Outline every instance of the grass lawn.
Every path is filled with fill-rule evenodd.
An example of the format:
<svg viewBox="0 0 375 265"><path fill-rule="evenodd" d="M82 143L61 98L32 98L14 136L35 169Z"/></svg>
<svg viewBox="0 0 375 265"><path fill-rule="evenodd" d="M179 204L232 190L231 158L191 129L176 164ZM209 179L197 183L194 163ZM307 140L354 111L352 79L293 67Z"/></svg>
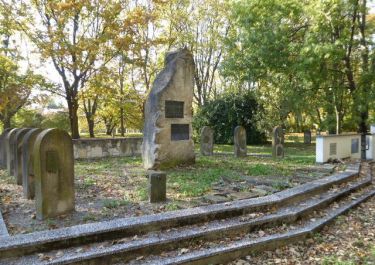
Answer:
<svg viewBox="0 0 375 265"><path fill-rule="evenodd" d="M294 144L286 143L285 158L275 160L270 157L259 157L251 156L244 158L237 158L225 152L233 152L233 146L227 145L221 145L215 146L215 153L225 153L224 155L205 156L197 155L196 164L188 167L181 167L167 170L167 177L169 198L187 198L200 196L209 191L213 183L218 181L222 177L235 180L239 180L243 176L254 176L260 178L270 178L282 181L292 182L294 177L298 177L299 172L304 171L315 164L315 145ZM105 187L112 182L104 180L111 176L123 178L127 178L128 183L135 188L129 190L128 186L123 187L115 185L112 188L123 192L124 196L127 200L147 200L147 179L145 178L146 172L142 167L142 162L140 157L123 157L121 158L113 158L90 161L86 161L82 160L77 162L75 168L78 179L81 186L99 185ZM271 145L263 146L248 146L248 153L265 154L271 154ZM307 177L314 177L316 172L312 171L307 173ZM197 154L200 149L197 146Z"/></svg>

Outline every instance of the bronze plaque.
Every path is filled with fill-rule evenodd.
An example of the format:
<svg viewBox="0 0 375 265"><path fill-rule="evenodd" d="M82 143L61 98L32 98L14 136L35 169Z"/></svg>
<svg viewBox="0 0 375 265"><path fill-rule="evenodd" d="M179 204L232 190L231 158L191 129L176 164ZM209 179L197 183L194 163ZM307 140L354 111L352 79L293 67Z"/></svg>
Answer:
<svg viewBox="0 0 375 265"><path fill-rule="evenodd" d="M166 100L165 103L165 117L168 118L183 118L184 116L184 102L182 101L170 101Z"/></svg>
<svg viewBox="0 0 375 265"><path fill-rule="evenodd" d="M174 141L185 140L189 140L189 124L171 124L171 140Z"/></svg>

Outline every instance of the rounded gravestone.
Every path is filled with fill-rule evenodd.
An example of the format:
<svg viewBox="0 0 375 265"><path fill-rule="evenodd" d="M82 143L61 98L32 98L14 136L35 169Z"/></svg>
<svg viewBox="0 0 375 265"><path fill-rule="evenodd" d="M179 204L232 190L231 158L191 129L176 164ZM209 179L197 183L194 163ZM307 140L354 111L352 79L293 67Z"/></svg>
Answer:
<svg viewBox="0 0 375 265"><path fill-rule="evenodd" d="M234 153L236 157L243 157L247 156L247 151L246 132L245 128L241 126L237 126L234 131Z"/></svg>
<svg viewBox="0 0 375 265"><path fill-rule="evenodd" d="M7 135L11 129L12 128L8 128L4 130L0 136L0 166L1 168L5 168L7 167L6 146L6 139Z"/></svg>
<svg viewBox="0 0 375 265"><path fill-rule="evenodd" d="M22 185L22 168L21 164L22 150L22 145L23 139L26 133L32 129L29 128L22 128L18 130L15 137L14 148L14 175L16 178L17 183L18 185Z"/></svg>
<svg viewBox="0 0 375 265"><path fill-rule="evenodd" d="M305 130L304 133L304 143L307 144L311 144L311 130Z"/></svg>
<svg viewBox="0 0 375 265"><path fill-rule="evenodd" d="M59 129L48 129L41 132L37 137L35 142L33 151L34 159L35 187L36 211L38 220L66 214L74 211L75 206L74 183L74 166L73 147L72 140L68 133Z"/></svg>
<svg viewBox="0 0 375 265"><path fill-rule="evenodd" d="M283 158L284 156L284 145L283 147L284 141L284 136L283 129L279 126L275 126L277 127L274 127L272 135L272 156L275 158Z"/></svg>
<svg viewBox="0 0 375 265"><path fill-rule="evenodd" d="M214 138L213 140L214 132L209 126L204 126L201 130L201 154L205 156L209 156L213 155L213 146Z"/></svg>
<svg viewBox="0 0 375 265"><path fill-rule="evenodd" d="M17 128L15 128L10 131L9 132L6 137L6 145L7 169L8 173L10 176L14 176L14 165L15 167L14 160L14 145L16 133L19 129Z"/></svg>
<svg viewBox="0 0 375 265"><path fill-rule="evenodd" d="M28 199L33 199L35 195L35 179L33 162L33 149L34 145L37 135L44 130L37 128L33 128L25 134L22 144L21 169L22 167L22 181L24 197Z"/></svg>

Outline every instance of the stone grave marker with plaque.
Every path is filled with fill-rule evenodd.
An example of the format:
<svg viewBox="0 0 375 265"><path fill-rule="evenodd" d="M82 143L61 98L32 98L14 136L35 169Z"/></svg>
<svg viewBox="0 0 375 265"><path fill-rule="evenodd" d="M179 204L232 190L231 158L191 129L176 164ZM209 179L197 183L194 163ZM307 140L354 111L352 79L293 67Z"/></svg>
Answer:
<svg viewBox="0 0 375 265"><path fill-rule="evenodd" d="M283 158L284 156L284 134L283 130L280 126L276 126L273 130L272 135L272 154L273 158Z"/></svg>
<svg viewBox="0 0 375 265"><path fill-rule="evenodd" d="M194 144L192 138L192 109L194 78L194 62L192 54L186 49L166 54L165 67L157 76L147 99L145 106L145 115L144 134L142 148L142 154L143 164L146 169L156 170L168 168L183 164L184 165L195 163Z"/></svg>

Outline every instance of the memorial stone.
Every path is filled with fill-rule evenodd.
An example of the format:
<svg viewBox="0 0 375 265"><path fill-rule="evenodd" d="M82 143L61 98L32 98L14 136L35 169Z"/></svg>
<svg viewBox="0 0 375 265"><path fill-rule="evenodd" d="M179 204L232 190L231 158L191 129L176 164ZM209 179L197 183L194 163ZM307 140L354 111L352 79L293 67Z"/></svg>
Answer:
<svg viewBox="0 0 375 265"><path fill-rule="evenodd" d="M8 128L4 130L0 136L0 168L4 168L4 170L7 166L6 147L6 139L7 135L11 129L9 128Z"/></svg>
<svg viewBox="0 0 375 265"><path fill-rule="evenodd" d="M311 130L307 130L305 131L304 132L304 143L307 144L311 144L311 135L312 137L311 132Z"/></svg>
<svg viewBox="0 0 375 265"><path fill-rule="evenodd" d="M234 153L236 157L243 157L247 156L247 142L246 137L247 139L245 128L241 126L237 126L234 131Z"/></svg>
<svg viewBox="0 0 375 265"><path fill-rule="evenodd" d="M272 154L273 158L283 158L284 156L284 134L283 130L280 126L276 126L273 130L272 137Z"/></svg>
<svg viewBox="0 0 375 265"><path fill-rule="evenodd" d="M147 99L145 106L145 116L144 133L142 151L143 164L146 169L157 169L170 168L182 164L186 165L195 163L194 143L192 137L192 109L194 78L194 60L192 55L186 48L178 51L167 53L165 60L165 67L157 76Z"/></svg>
<svg viewBox="0 0 375 265"><path fill-rule="evenodd" d="M14 150L14 174L16 178L16 181L18 185L22 185L22 168L21 164L22 150L22 145L23 139L25 135L29 130L30 132L30 128L22 128L18 130L15 137Z"/></svg>
<svg viewBox="0 0 375 265"><path fill-rule="evenodd" d="M40 220L66 214L74 211L75 206L74 183L74 168L73 147L72 140L68 133L59 129L48 129L41 132L36 138L33 151L34 158L35 192L37 218Z"/></svg>
<svg viewBox="0 0 375 265"><path fill-rule="evenodd" d="M36 138L38 134L42 132L42 129L37 128L33 128L25 134L22 144L21 169L22 167L22 181L24 197L28 199L33 199L35 195L35 178L34 169L33 162L34 164L33 157L34 159L33 153L33 149Z"/></svg>
<svg viewBox="0 0 375 265"><path fill-rule="evenodd" d="M201 154L205 156L209 156L213 155L213 153L214 131L208 126L204 126L201 130Z"/></svg>
<svg viewBox="0 0 375 265"><path fill-rule="evenodd" d="M14 156L14 152L15 148L14 147L16 134L19 129L17 128L15 128L10 131L9 132L6 138L6 149L7 165L7 169L8 173L10 176L14 176L14 169L15 165Z"/></svg>

